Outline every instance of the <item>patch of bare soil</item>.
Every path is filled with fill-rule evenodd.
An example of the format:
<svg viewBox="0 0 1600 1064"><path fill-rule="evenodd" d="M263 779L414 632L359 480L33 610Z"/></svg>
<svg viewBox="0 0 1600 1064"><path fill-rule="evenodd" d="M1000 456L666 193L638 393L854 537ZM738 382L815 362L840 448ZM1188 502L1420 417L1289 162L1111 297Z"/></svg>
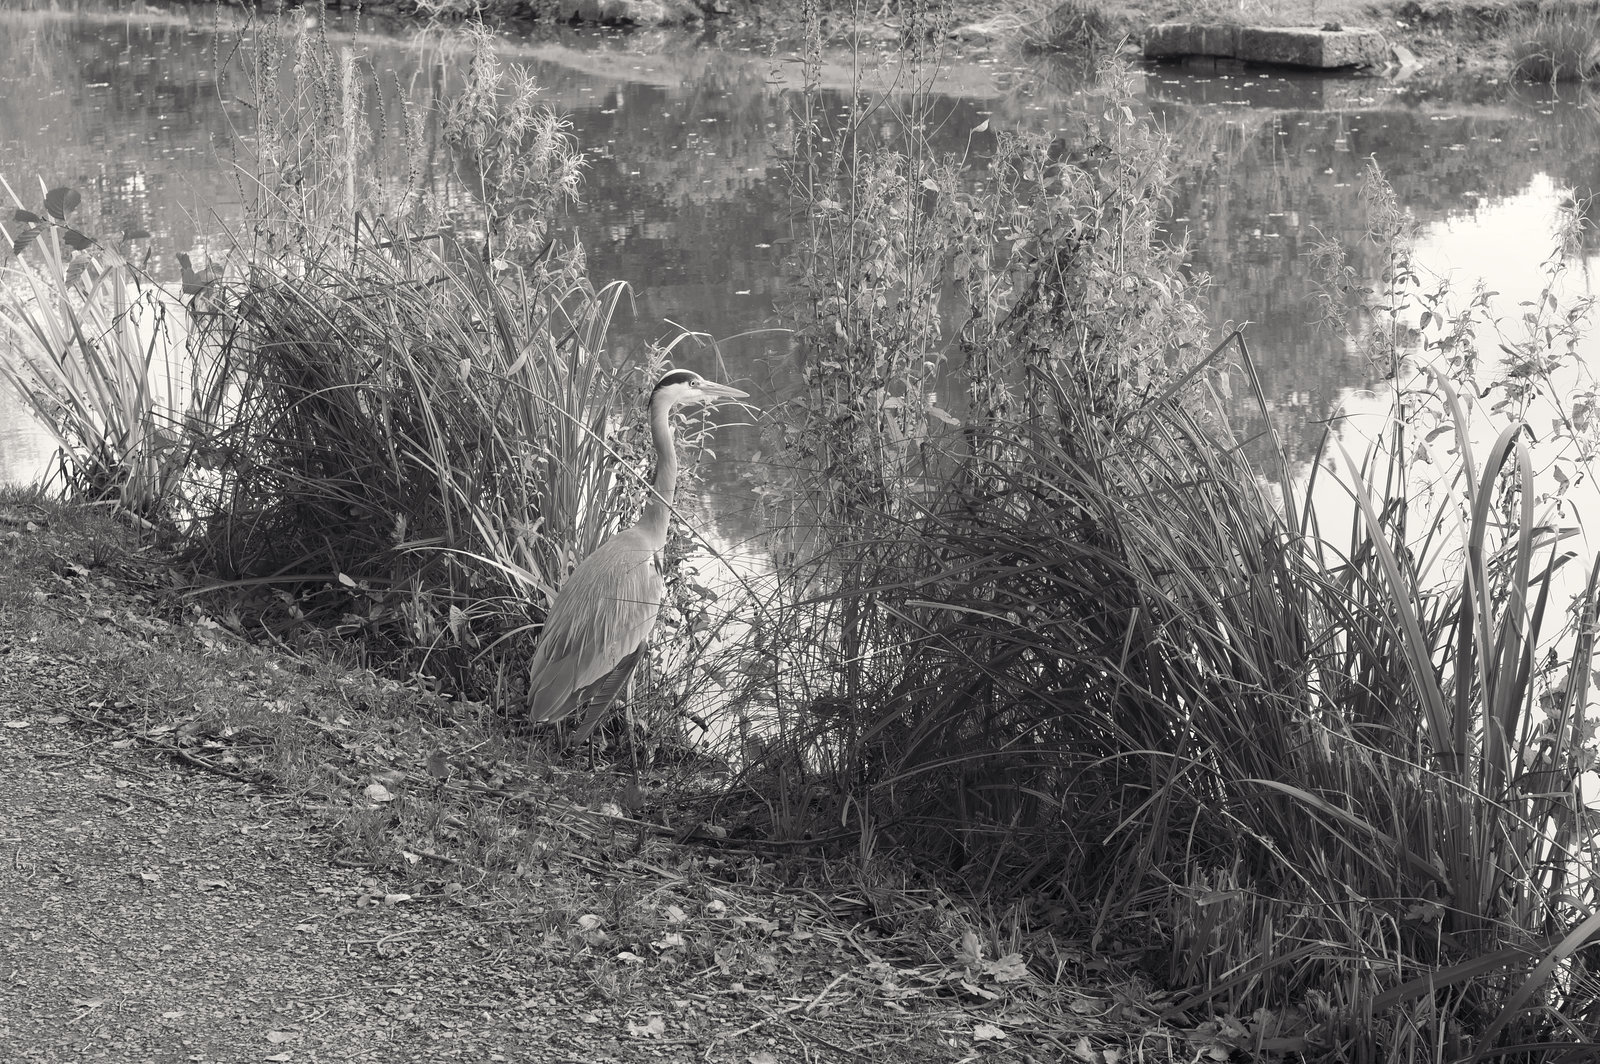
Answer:
<svg viewBox="0 0 1600 1064"><path fill-rule="evenodd" d="M383 904L383 891L359 870L329 867L304 820L276 815L270 802L240 786L162 765L133 750L113 750L73 729L38 696L36 657L13 648L5 674L0 709L7 730L0 751L0 803L6 811L0 837L5 853L0 951L6 957L0 1040L9 1061L258 1061L603 1059L615 1049L576 1018L585 1009L579 989L482 938L456 914L430 906Z"/></svg>
<svg viewBox="0 0 1600 1064"><path fill-rule="evenodd" d="M318 826L251 787L154 759L127 740L110 740L76 728L71 709L93 666L62 664L37 647L12 645L0 660L0 844L0 955L6 957L0 991L0 1056L9 1061L557 1061L745 1059L766 1046L765 1012L693 986L609 1001L586 974L521 946L521 929L444 902L393 892L363 869L333 866Z"/></svg>

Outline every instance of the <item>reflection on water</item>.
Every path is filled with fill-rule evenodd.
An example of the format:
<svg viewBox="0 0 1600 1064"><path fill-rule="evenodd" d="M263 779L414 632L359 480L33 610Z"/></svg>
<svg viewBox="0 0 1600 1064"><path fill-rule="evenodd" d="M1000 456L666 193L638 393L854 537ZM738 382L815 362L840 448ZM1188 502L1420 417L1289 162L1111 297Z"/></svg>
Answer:
<svg viewBox="0 0 1600 1064"><path fill-rule="evenodd" d="M1194 266L1215 278L1215 323L1246 321L1282 438L1303 458L1344 394L1373 380L1372 370L1314 323L1316 279L1304 252L1323 236L1345 240L1366 277L1379 268L1362 234L1361 172L1367 156L1377 156L1405 206L1443 237L1436 244L1461 272L1488 274L1492 287L1507 288L1522 259L1492 251L1529 243L1542 253L1544 236L1491 229L1479 207L1511 201L1537 187L1594 186L1600 151L1594 111L1571 100L1489 84L1448 99L1376 79L1289 77L1262 70L1157 67L1143 78L1150 114L1172 134L1185 176L1175 198L1172 227L1189 235ZM752 50L721 50L689 35L549 33L506 40L505 58L529 65L553 106L568 111L593 163L572 226L588 247L595 280L626 279L638 290L637 315L618 336L625 350L676 332L673 323L726 338L771 323L789 245L787 188L776 153L800 75L793 63ZM212 241L238 213L242 195L232 153L254 130L236 73L219 77L241 32L231 13L85 0L77 13L0 11L0 157L10 180L73 185L85 194L86 226L112 232L136 226L153 232L153 271L176 278L175 254ZM1017 68L982 57L947 69L935 115L945 147L982 153L997 129L1061 129L1078 83L1069 71ZM422 99L449 89L438 58L451 53L436 35L369 23L333 34ZM765 403L786 393L790 374L782 338L767 333L684 355L682 362L749 385ZM0 469L9 480L36 477L47 449L8 394L0 399ZM754 452L753 431L722 434L723 459L713 474L724 533L740 525L731 498L740 454ZM848 64L824 72L830 110L844 110L849 71ZM450 169L436 143L429 161L441 182Z"/></svg>
<svg viewBox="0 0 1600 1064"><path fill-rule="evenodd" d="M1539 174L1522 193L1486 204L1470 216L1443 220L1430 227L1416 247L1415 261L1425 289L1447 283L1463 305L1482 277L1495 278L1492 306L1498 329L1480 324L1478 349L1485 365L1484 381L1502 375L1491 369L1501 360L1498 341L1514 347L1530 333L1523 312L1539 308L1546 319L1557 319L1591 296L1596 256L1586 253L1552 281L1547 264L1552 259L1564 196L1547 175ZM1588 575L1587 563L1598 551L1591 515L1600 514L1600 480L1586 475L1583 438L1564 426L1569 419L1584 420L1573 408L1577 398L1595 387L1594 370L1600 364L1594 335L1588 335L1573 356L1550 368L1549 387L1537 390L1523 411L1499 389L1477 398L1464 396L1472 413L1468 450L1481 474L1495 438L1515 419L1524 422L1537 486L1539 524L1572 531L1561 547L1575 552L1579 563L1568 565L1553 582L1553 601L1563 603L1581 590ZM1325 458L1330 469L1345 465L1345 455L1358 462L1372 449L1388 442L1393 385L1386 381L1380 388L1345 390L1339 408L1342 451L1335 450ZM1409 445L1407 469L1415 486L1459 499L1464 487L1453 479L1456 436L1452 431L1435 444L1422 436ZM1353 502L1343 489L1327 485L1317 496L1317 513L1334 528L1346 526L1354 517ZM1437 391L1418 368L1407 384L1432 396ZM1457 570L1447 565L1434 573L1437 580L1455 579ZM1561 344L1548 342L1539 346L1559 355ZM1543 303L1547 284L1557 306ZM1352 483L1351 471L1343 470L1343 482Z"/></svg>

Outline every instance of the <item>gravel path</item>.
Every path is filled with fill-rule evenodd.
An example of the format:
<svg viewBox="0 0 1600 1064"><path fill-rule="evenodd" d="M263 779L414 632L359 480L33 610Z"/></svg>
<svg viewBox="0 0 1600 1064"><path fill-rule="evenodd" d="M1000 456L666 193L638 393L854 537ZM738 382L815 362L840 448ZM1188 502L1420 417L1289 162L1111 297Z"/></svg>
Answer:
<svg viewBox="0 0 1600 1064"><path fill-rule="evenodd" d="M243 785L198 772L75 727L61 709L70 704L74 672L15 645L0 655L0 1061L170 1062L760 1060L764 1038L746 1035L708 1047L695 1039L629 1037L658 1018L670 1032L719 1005L693 999L609 1004L581 972L549 967L517 947L515 921L475 920L472 913L430 902L387 903L382 886L359 870L331 866L313 823ZM737 1032L739 1017L721 1015L725 1030Z"/></svg>

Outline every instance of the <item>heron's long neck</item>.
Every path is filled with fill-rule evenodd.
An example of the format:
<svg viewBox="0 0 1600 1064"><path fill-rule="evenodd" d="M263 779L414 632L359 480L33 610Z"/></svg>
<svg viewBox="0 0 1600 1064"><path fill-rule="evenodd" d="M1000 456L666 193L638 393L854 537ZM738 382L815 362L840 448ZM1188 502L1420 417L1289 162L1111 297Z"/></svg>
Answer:
<svg viewBox="0 0 1600 1064"><path fill-rule="evenodd" d="M658 551L666 542L670 510L674 498L678 465L670 419L670 403L665 401L651 403L650 412L651 432L657 456L651 495L647 501L638 527Z"/></svg>

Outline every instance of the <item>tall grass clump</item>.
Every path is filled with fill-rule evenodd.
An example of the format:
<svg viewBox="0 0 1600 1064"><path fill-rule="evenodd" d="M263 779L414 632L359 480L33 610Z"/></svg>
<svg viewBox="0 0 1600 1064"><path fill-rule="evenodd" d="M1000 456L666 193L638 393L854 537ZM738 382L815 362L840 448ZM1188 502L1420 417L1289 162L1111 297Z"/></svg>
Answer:
<svg viewBox="0 0 1600 1064"><path fill-rule="evenodd" d="M614 527L622 496L619 472L643 456L635 441L611 440L610 414L627 398L643 402L638 382L615 373L603 354L606 329L623 290L544 292L471 264L388 247L363 260L310 264L304 276L251 285L233 306L238 338L230 354L230 372L241 382L233 439L247 459L224 471L217 509L195 546L202 564L231 579L275 579L297 587L295 614L330 608L354 634L381 647L435 651L434 669L459 672L483 631L503 636L522 599L551 593L570 566Z"/></svg>
<svg viewBox="0 0 1600 1064"><path fill-rule="evenodd" d="M1547 3L1513 20L1508 29L1512 42L1513 76L1533 82L1588 81L1600 67L1600 12L1591 4L1565 3Z"/></svg>
<svg viewBox="0 0 1600 1064"><path fill-rule="evenodd" d="M1345 319L1401 389L1377 445L1344 461L1339 487L1294 469L1279 447L1264 480L1207 396L1223 372L1241 373L1255 391L1269 446L1273 414L1241 337L1207 345L1196 284L1160 236L1168 155L1114 76L1059 144L998 137L978 183L964 159L936 159L913 137L885 147L851 125L796 145L794 171L803 200L794 317L805 390L788 408L766 494L783 517L777 570L755 606L757 657L733 703L744 714L747 763L779 833L818 831L824 817L849 827L865 867L886 846L911 854L987 896L1046 895L1092 943L1138 946L1174 994L1172 1017L1232 1016L1246 1043L1271 1041L1316 1061L1542 1059L1600 1033L1587 949L1597 927L1592 824L1581 783L1595 756L1589 679L1597 588L1590 560L1575 561L1566 498L1534 480L1533 392L1561 394L1568 427L1586 421L1594 388L1565 380L1584 308L1541 297L1523 336L1483 335L1496 321L1482 292L1460 311L1422 283L1397 224L1381 228L1394 247L1380 278L1343 277L1342 292L1365 294ZM1582 441L1558 460L1570 485L1594 449ZM1482 350L1507 353L1493 381ZM1420 446L1438 467L1419 483ZM1331 523L1330 491L1350 518ZM1375 181L1374 209L1394 204ZM1416 379L1412 356L1438 368Z"/></svg>
<svg viewBox="0 0 1600 1064"><path fill-rule="evenodd" d="M1090 56L1103 54L1117 45L1124 31L1115 17L1093 0L1013 0L993 23L1018 42L1025 51L1065 53Z"/></svg>

